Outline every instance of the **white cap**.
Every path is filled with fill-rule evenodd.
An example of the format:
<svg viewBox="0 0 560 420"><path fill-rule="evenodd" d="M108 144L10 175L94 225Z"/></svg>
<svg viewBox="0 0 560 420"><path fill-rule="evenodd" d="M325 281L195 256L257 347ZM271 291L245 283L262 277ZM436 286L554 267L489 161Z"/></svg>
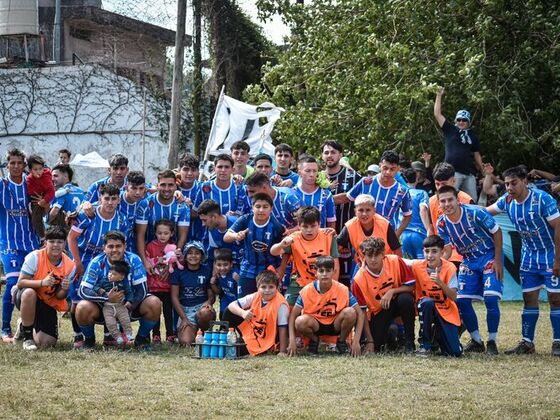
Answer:
<svg viewBox="0 0 560 420"><path fill-rule="evenodd" d="M376 174L380 173L380 167L376 164L373 164L369 165L366 172L374 172Z"/></svg>

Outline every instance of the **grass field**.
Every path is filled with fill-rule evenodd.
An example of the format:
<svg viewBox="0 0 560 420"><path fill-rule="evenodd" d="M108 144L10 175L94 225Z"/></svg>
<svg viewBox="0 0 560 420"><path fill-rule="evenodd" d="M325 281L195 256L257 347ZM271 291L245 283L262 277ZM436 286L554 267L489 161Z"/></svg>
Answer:
<svg viewBox="0 0 560 420"><path fill-rule="evenodd" d="M82 418L103 417L274 418L467 418L560 418L560 404L557 393L560 374L560 359L550 356L551 335L548 308L543 305L537 331L537 354L530 356L468 356L458 359L435 357L424 359L413 356L367 356L356 359L327 355L317 358L301 357L286 359L270 356L233 361L195 360L191 349L163 346L152 353L105 351L101 350L87 354L71 351L71 328L69 320L62 319L61 339L56 349L26 353L18 346L0 345L0 365L3 373L0 388L0 417ZM514 345L519 339L520 303L502 303L502 320L498 344L501 350ZM484 321L484 305L475 305L480 318Z"/></svg>

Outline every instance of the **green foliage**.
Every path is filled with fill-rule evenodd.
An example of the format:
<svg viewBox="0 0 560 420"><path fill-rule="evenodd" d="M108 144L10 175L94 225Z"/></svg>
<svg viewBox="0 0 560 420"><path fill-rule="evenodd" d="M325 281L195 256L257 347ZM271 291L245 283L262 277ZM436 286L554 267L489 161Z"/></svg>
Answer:
<svg viewBox="0 0 560 420"><path fill-rule="evenodd" d="M279 11L284 13L284 18L294 29L290 47L276 65L265 65L261 84L247 87L244 99L257 103L267 99L288 110L277 125L276 140L289 143L301 149L317 152L323 140L333 138L343 142L350 152L351 162L361 169L378 159L383 149L394 148L415 158L424 150L441 159L443 152L441 135L433 116L433 103L438 85L446 87L442 111L451 120L458 109L469 109L474 117L474 127L481 140L484 159L502 168L523 162L531 166L552 169L560 147L558 120L560 113L560 10L557 2L532 0L466 0L460 1L406 0L381 1L355 0L317 0L304 7L291 5L281 0L258 0L263 17Z"/></svg>

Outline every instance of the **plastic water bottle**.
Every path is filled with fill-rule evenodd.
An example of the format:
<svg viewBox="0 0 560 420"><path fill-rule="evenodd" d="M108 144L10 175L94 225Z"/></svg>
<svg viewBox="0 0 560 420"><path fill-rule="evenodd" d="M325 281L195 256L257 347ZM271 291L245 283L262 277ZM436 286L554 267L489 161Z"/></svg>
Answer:
<svg viewBox="0 0 560 420"><path fill-rule="evenodd" d="M229 359L235 359L237 356L237 352L235 344L236 344L237 340L237 336L235 332L234 328L229 328L229 332L227 334L227 342L226 357Z"/></svg>
<svg viewBox="0 0 560 420"><path fill-rule="evenodd" d="M210 358L211 356L211 345L210 345L213 339L213 331L209 330L204 333L204 339L202 349L202 358Z"/></svg>
<svg viewBox="0 0 560 420"><path fill-rule="evenodd" d="M201 329L198 329L197 334L195 339L196 349L197 352L199 357L202 357L202 349L204 341L204 338L203 333Z"/></svg>
<svg viewBox="0 0 560 420"><path fill-rule="evenodd" d="M219 340L218 357L219 359L223 359L225 355L225 351L227 343L227 333L224 331L220 331L219 336Z"/></svg>
<svg viewBox="0 0 560 420"><path fill-rule="evenodd" d="M210 355L210 359L214 359L218 358L219 338L219 332L214 332L212 335Z"/></svg>

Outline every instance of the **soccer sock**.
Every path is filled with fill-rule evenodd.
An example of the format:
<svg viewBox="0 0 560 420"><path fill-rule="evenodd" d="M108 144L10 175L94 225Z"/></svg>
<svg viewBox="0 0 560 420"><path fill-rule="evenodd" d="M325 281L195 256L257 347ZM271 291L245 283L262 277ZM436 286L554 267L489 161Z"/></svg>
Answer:
<svg viewBox="0 0 560 420"><path fill-rule="evenodd" d="M487 314L486 318L488 331L489 335L489 340L496 341L498 329L500 321L500 309L498 304L499 300L498 296L485 296L484 299L485 305L487 310Z"/></svg>
<svg viewBox="0 0 560 420"><path fill-rule="evenodd" d="M141 337L149 337L151 332L155 325L156 325L157 321L147 320L143 318L139 320L140 325L139 328L138 333L137 335Z"/></svg>
<svg viewBox="0 0 560 420"><path fill-rule="evenodd" d="M550 319L552 327L553 333L553 340L556 341L560 341L560 307L550 308Z"/></svg>
<svg viewBox="0 0 560 420"><path fill-rule="evenodd" d="M80 325L80 328L83 334L86 339L95 339L95 332L94 325Z"/></svg>
<svg viewBox="0 0 560 420"><path fill-rule="evenodd" d="M22 325L22 328L24 340L32 340L33 338L33 325L29 326L26 326Z"/></svg>
<svg viewBox="0 0 560 420"><path fill-rule="evenodd" d="M78 335L82 334L82 331L78 323L77 322L75 315L75 313L71 312L71 318L72 326L74 333L74 335Z"/></svg>
<svg viewBox="0 0 560 420"><path fill-rule="evenodd" d="M470 334L472 339L480 343L481 341L478 325L478 320L472 304L472 300L468 298L461 298L457 299L457 303L460 313L462 320Z"/></svg>
<svg viewBox="0 0 560 420"><path fill-rule="evenodd" d="M539 307L529 307L525 306L522 313L522 338L526 341L533 343L536 326L538 320L539 314Z"/></svg>

